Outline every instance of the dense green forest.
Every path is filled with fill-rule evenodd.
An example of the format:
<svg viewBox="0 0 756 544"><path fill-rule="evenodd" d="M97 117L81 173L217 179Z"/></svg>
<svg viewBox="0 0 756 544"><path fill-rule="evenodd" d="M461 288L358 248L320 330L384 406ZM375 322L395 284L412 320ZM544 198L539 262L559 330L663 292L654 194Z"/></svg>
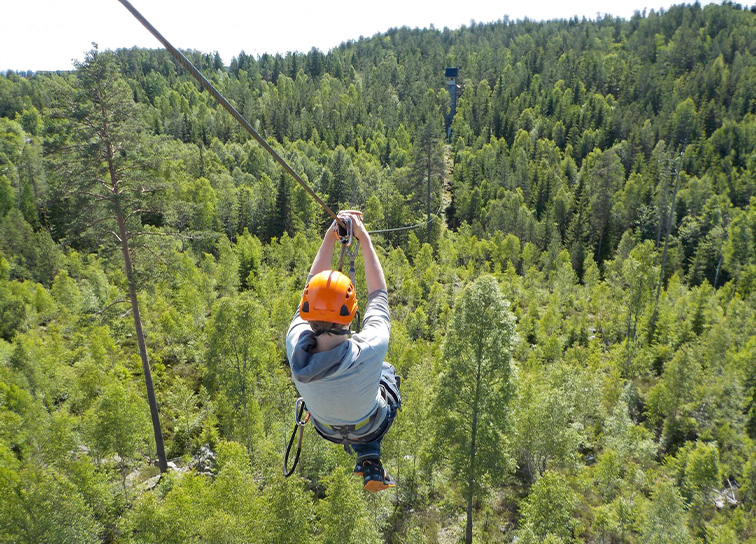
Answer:
<svg viewBox="0 0 756 544"><path fill-rule="evenodd" d="M399 486L371 496L351 473L353 459L306 427L301 465L288 480L280 470L296 397L284 351L284 335L330 217L163 50L88 51L70 72L0 75L0 543L454 543L464 541L469 514L475 543L756 543L756 13L729 2L594 20L502 21L450 30L401 28L322 52L234 57L227 66L217 54L187 51L193 62L333 209L360 208L371 231L413 225L419 228L373 234L388 281L392 319L389 360L403 377L403 409L384 442L384 462ZM169 469L161 478L145 379L150 367ZM448 140L443 123L450 104L443 73L446 66L460 66L461 96ZM365 300L363 277L358 274L358 295Z"/></svg>

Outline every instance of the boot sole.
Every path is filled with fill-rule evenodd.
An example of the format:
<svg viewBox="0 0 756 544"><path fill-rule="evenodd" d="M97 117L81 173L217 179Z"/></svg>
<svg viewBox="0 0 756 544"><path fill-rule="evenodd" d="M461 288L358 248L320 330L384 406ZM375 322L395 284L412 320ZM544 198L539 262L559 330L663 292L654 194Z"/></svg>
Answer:
<svg viewBox="0 0 756 544"><path fill-rule="evenodd" d="M377 480L370 480L364 485L364 489L372 493L375 493L395 486L395 484L393 483L388 484L383 481Z"/></svg>

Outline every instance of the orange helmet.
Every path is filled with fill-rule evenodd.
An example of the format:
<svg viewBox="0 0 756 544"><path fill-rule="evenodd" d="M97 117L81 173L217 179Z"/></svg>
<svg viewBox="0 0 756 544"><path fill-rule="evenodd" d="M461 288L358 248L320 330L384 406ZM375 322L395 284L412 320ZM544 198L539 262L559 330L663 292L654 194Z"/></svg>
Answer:
<svg viewBox="0 0 756 544"><path fill-rule="evenodd" d="M355 289L349 277L338 271L327 270L319 273L312 277L306 286L300 304L300 316L307 321L322 321L346 325L350 323L356 314L358 307Z"/></svg>

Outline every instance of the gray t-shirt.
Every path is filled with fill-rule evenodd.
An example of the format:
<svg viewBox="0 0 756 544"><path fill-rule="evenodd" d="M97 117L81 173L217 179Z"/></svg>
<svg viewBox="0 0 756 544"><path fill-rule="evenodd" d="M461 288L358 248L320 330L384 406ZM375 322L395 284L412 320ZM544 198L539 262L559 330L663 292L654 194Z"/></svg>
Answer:
<svg viewBox="0 0 756 544"><path fill-rule="evenodd" d="M315 420L328 425L356 425L379 410L386 411L386 404L379 387L383 362L386 356L390 333L390 318L387 290L379 289L369 295L364 315L362 331L331 350L317 353L310 352L316 344L315 336L307 322L296 313L287 333L286 349L295 385Z"/></svg>

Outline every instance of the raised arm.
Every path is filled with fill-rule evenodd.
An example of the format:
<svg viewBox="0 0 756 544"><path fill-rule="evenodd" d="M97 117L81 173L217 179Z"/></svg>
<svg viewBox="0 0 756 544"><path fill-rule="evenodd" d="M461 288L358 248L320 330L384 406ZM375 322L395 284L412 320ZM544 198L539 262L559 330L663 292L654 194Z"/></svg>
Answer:
<svg viewBox="0 0 756 544"><path fill-rule="evenodd" d="M353 234L358 239L362 246L362 251L365 270L366 286L369 295L370 294L380 289L386 290L387 288L383 270L368 233L364 226L359 212L349 211L345 211L340 213L351 218L353 226Z"/></svg>
<svg viewBox="0 0 756 544"><path fill-rule="evenodd" d="M333 253L335 244L338 240L338 235L334 228L333 223L325 233L322 243L312 264L309 275L313 276L318 273L332 268Z"/></svg>

